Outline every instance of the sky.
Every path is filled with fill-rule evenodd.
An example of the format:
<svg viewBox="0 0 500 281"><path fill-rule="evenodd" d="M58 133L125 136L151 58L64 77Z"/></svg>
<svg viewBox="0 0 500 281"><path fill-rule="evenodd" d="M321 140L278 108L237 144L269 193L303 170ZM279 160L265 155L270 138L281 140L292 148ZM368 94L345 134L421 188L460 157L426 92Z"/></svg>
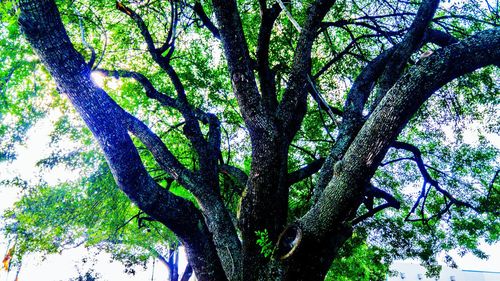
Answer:
<svg viewBox="0 0 500 281"><path fill-rule="evenodd" d="M62 254L53 254L44 258L40 255L30 255L24 258L22 267L19 276L19 281L29 280L46 281L63 281L77 277L79 271L84 274L88 269L92 268L101 276L101 280L107 281L132 280L167 280L168 268L160 262L156 261L153 267L152 260L148 265L146 271L140 267L135 267L136 275L131 275L124 273L125 267L119 262L112 262L110 254L100 253L93 260L94 254L83 247L63 251ZM17 158L12 163L0 162L0 180L22 175L25 178L31 178L35 180L41 173L41 169L35 165L41 158L50 155L48 131L50 132L54 121L59 117L59 113L51 113L47 118L43 119L28 131L26 144L16 146ZM21 195L19 188L0 184L0 214L13 205L15 201L19 199ZM55 184L62 181L78 179L78 171L70 171L60 166L47 173L43 173L43 179L50 184ZM15 280L16 268L8 272L0 269L0 281L8 281ZM0 232L0 259L4 257L9 247L9 242ZM83 257L89 257L95 262L82 263ZM180 268L184 268L185 259L181 253ZM66 141L66 147L71 148L74 144ZM0 221L0 230L4 222Z"/></svg>

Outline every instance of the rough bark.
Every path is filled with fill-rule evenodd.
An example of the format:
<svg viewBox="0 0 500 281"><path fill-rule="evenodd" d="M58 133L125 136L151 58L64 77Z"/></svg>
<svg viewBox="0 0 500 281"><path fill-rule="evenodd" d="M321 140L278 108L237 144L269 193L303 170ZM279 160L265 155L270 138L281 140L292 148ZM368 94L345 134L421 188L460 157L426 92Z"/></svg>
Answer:
<svg viewBox="0 0 500 281"><path fill-rule="evenodd" d="M165 105L177 109L185 119L185 124L183 128L183 133L192 144L199 158L200 168L198 172L190 177L190 181L182 185L194 194L198 200L210 231L214 236L214 242L226 273L230 274L230 279L239 280L241 275L240 269L241 259L241 244L237 236L236 230L232 222L229 212L225 207L221 197L218 174L218 163L220 152L220 123L216 116L193 108L189 103L187 99L184 86L176 71L170 64L170 60L175 48L174 41L165 43L160 49L156 47L149 30L141 16L121 3L118 9L130 17L139 29L148 47L148 51L154 61L167 73L175 89L178 98L174 99L153 89L151 83L145 82L144 76L134 73L130 76L139 81L151 95ZM162 161L166 148L160 139L149 138L153 140L147 146L153 154L158 163L168 170L168 163ZM208 139L205 139L200 127L199 121L209 124L209 130ZM199 4L194 7L198 14L202 13ZM167 55L161 55L169 48ZM143 132L147 134L148 129L144 128ZM159 151L153 147L160 147Z"/></svg>
<svg viewBox="0 0 500 281"><path fill-rule="evenodd" d="M19 19L20 26L35 51L56 82L59 90L67 96L93 134L102 149L117 184L137 206L154 219L161 222L170 228L180 239L186 247L186 251L190 261L197 275L200 280L227 280L219 259L210 233L201 214L192 203L179 197L175 196L160 186L149 176L142 163L138 153L127 131L128 114L121 109L103 90L94 85L90 78L90 70L83 58L74 48L69 39L63 26L55 2L48 0L39 1L20 1L19 6L21 13ZM170 163L172 169L178 172L178 179L183 178L184 168L175 163Z"/></svg>
<svg viewBox="0 0 500 281"><path fill-rule="evenodd" d="M158 91L144 75L125 71L117 72L120 76L134 78L143 86L147 96L179 111L185 119L184 133L201 159L199 171L190 171L180 163L157 135L138 119L126 112L90 80L90 69L68 38L53 0L23 1L18 3L21 11L19 22L29 42L55 80L60 91L65 93L92 132L103 151L117 184L137 206L151 217L169 227L185 245L190 264L199 280L322 280L338 250L352 234L351 224L372 177L384 156L410 118L435 91L453 79L487 65L500 63L500 29L487 30L461 41L447 35L427 28L439 1L431 0L423 2L402 42L387 50L368 63L355 80L344 105L338 138L326 160L320 159L294 172L288 172L288 151L306 113L312 48L322 21L336 1L316 0L311 4L298 40L288 85L281 101L277 101L274 78L269 63L269 47L273 25L281 10L277 4L268 9L266 1L260 1L262 15L255 64L250 56L236 1L213 0L218 27L211 23L199 2L193 8L207 28L222 42L234 91L252 143L252 163L249 175L233 167L218 163L220 152L220 125L216 117L190 106L182 83L167 57L162 56L165 46L157 49L141 16L122 5L118 8L129 16L140 30L152 58L168 75L176 90L176 99ZM128 133L135 135L153 155L162 169L193 193L200 203L201 211L185 199L175 196L157 184L147 172ZM310 176L322 168L314 194L314 205L303 217L287 226L288 192L290 185ZM218 179L219 173L227 173L246 186L242 196L239 226L242 241L241 245L227 209L222 201ZM410 56L426 41L445 46L422 60L403 74L403 70ZM256 241L256 231L267 230L272 241L277 243L277 256L271 260L264 258ZM362 115L377 80L381 91L368 118ZM209 125L208 137L203 136L199 121ZM296 237L298 242L287 244L284 240ZM258 73L259 85L256 81L254 70Z"/></svg>
<svg viewBox="0 0 500 281"><path fill-rule="evenodd" d="M214 8L228 66L234 92L237 98L240 109L251 138L252 148L252 164L245 191L242 196L239 218L239 226L241 231L243 243L243 270L244 280L253 280L264 268L267 261L260 253L260 249L256 242L255 231L267 229L270 234L271 239L275 240L286 222L287 207L287 189L286 184L288 148L283 143L283 134L275 119L264 106L256 84L251 61L245 37L237 8L236 1L213 1Z"/></svg>
<svg viewBox="0 0 500 281"><path fill-rule="evenodd" d="M498 63L500 59L500 29L491 29L477 34L456 44L451 45L436 52L432 55L422 60L397 82L383 99L363 126L347 150L345 156L334 165L333 177L322 194L317 204L301 219L296 224L302 231L303 236L296 255L300 257L305 256L309 259L300 259L302 266L313 256L302 253L327 244L330 238L335 236L339 229L350 228L349 223L361 202L361 197L367 184L392 143L411 117L424 102L438 89L455 78L485 66ZM342 239L337 239L337 243L343 244ZM294 266L300 266L298 261ZM334 255L335 251L329 254Z"/></svg>
<svg viewBox="0 0 500 281"><path fill-rule="evenodd" d="M401 42L396 45L390 59L385 67L384 71L381 76L378 85L378 89L372 106L372 110L375 107L387 92L396 82L402 75L404 67L407 63L410 57L419 47L422 43L425 33L430 23L439 4L440 0L423 0L408 31Z"/></svg>

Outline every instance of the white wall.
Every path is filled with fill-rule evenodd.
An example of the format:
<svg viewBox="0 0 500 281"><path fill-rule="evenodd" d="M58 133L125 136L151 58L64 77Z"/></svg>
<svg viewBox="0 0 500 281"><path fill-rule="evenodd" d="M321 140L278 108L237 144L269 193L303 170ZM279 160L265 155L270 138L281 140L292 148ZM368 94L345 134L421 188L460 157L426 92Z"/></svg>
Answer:
<svg viewBox="0 0 500 281"><path fill-rule="evenodd" d="M441 273L438 279L432 278L427 278L425 275L426 269L417 263L412 261L397 261L391 265L390 269L397 272L397 276L388 276L387 280L390 281L457 281L500 281L500 272L469 271L467 270L455 269L443 266Z"/></svg>

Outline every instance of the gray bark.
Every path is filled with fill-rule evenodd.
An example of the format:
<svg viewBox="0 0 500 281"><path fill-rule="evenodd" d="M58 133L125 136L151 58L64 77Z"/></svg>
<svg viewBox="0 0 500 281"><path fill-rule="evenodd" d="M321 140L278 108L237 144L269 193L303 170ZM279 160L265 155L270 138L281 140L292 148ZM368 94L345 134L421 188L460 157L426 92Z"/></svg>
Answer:
<svg viewBox="0 0 500 281"><path fill-rule="evenodd" d="M18 3L21 11L19 23L27 39L55 80L60 91L66 94L91 131L103 151L118 186L143 211L172 230L185 246L190 263L198 280L322 280L339 249L352 234L351 223L366 191L366 187L386 153L408 121L434 92L453 79L487 65L500 63L500 29L487 30L461 41L442 33L427 29L439 1L424 0L404 40L370 61L356 79L345 103L338 138L326 160L320 159L292 173L288 172L288 151L306 113L312 47L323 19L335 2L318 0L311 4L296 48L288 86L281 101L276 100L275 83L269 62L269 47L272 27L281 9L276 4L268 8L265 0L259 2L263 16L259 34L256 66L250 56L236 2L213 0L218 27L212 24L199 3L192 8L216 37L222 41L234 92L252 142L252 165L249 175L233 167L217 163L220 152L220 127L216 117L189 106L182 83L166 57L156 47L140 15L123 6L119 9L130 16L140 30L152 58L169 76L176 90L177 98L158 92L144 75L126 71L117 72L120 76L134 78L144 86L147 96L179 111L185 119L184 133L202 160L198 171L190 171L180 163L157 135L138 119L126 112L90 80L90 70L83 58L74 48L67 36L54 0L22 1ZM194 194L200 203L201 211L185 199L176 196L157 184L147 172L128 133L134 134L151 152L162 169ZM301 218L287 227L288 191L290 185L314 174L321 169L313 200L316 204ZM218 179L219 173L228 173L246 187L242 197L239 226L243 242L239 240L229 214L222 201ZM268 260L261 255L255 231L267 230L272 241L277 242L278 252L287 258ZM409 57L427 41L445 46L403 73ZM377 81L380 91L369 117L363 116L363 111ZM207 138L201 133L199 121L209 124L210 130ZM295 245L287 245L279 239L299 235ZM254 69L260 74L261 93L255 80Z"/></svg>

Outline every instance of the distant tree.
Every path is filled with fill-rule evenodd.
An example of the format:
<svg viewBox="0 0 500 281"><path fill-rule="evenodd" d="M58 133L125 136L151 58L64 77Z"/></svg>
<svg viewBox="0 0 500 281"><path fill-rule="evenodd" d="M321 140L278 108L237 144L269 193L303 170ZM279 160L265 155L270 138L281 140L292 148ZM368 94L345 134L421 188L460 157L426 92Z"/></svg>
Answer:
<svg viewBox="0 0 500 281"><path fill-rule="evenodd" d="M445 3L436 0L326 1L152 1L87 1L19 0L16 7L8 0L2 10L4 55L2 97L6 109L1 109L6 121L2 128L3 158L12 159L11 143L22 142L23 132L50 107L67 112L68 103L72 105L94 137L108 165L102 170L110 187L118 187L139 210L127 206L117 222L125 222L136 214L150 223L168 228L184 246L191 266L198 280L314 280L333 279L382 280L392 258L419 257L436 273L436 253L457 249L483 255L477 246L481 238L491 243L499 240L498 148L491 144L491 134L499 134L499 110L500 21L498 5L485 1ZM42 164L47 165L75 161L71 167L102 167L99 154L94 153L88 131L63 120L53 136L69 135L82 144L82 153L49 157ZM97 189L92 192L83 184L74 184L75 189L31 189L28 193L87 192L73 197L87 204L96 198L107 201L93 219L107 220L106 210L114 211L128 203L113 205L116 192ZM88 238L84 233L96 226L82 224L86 227L51 232L57 239ZM160 245L161 236L151 240L145 234L121 245ZM32 204L21 203L6 216L16 222ZM20 42L15 19L37 58ZM9 229L29 242L29 231L21 231L23 223ZM57 199L49 214L39 212L40 218L58 216ZM81 213L91 222L92 207ZM467 138L472 130L478 139L473 142ZM116 224L105 224L115 231L123 228ZM56 87L63 97L54 94ZM374 260L368 265L359 261Z"/></svg>
<svg viewBox="0 0 500 281"><path fill-rule="evenodd" d="M69 281L93 281L100 280L100 278L99 274L95 274L93 270L88 270L83 276L81 272L79 272L79 276L68 280Z"/></svg>

